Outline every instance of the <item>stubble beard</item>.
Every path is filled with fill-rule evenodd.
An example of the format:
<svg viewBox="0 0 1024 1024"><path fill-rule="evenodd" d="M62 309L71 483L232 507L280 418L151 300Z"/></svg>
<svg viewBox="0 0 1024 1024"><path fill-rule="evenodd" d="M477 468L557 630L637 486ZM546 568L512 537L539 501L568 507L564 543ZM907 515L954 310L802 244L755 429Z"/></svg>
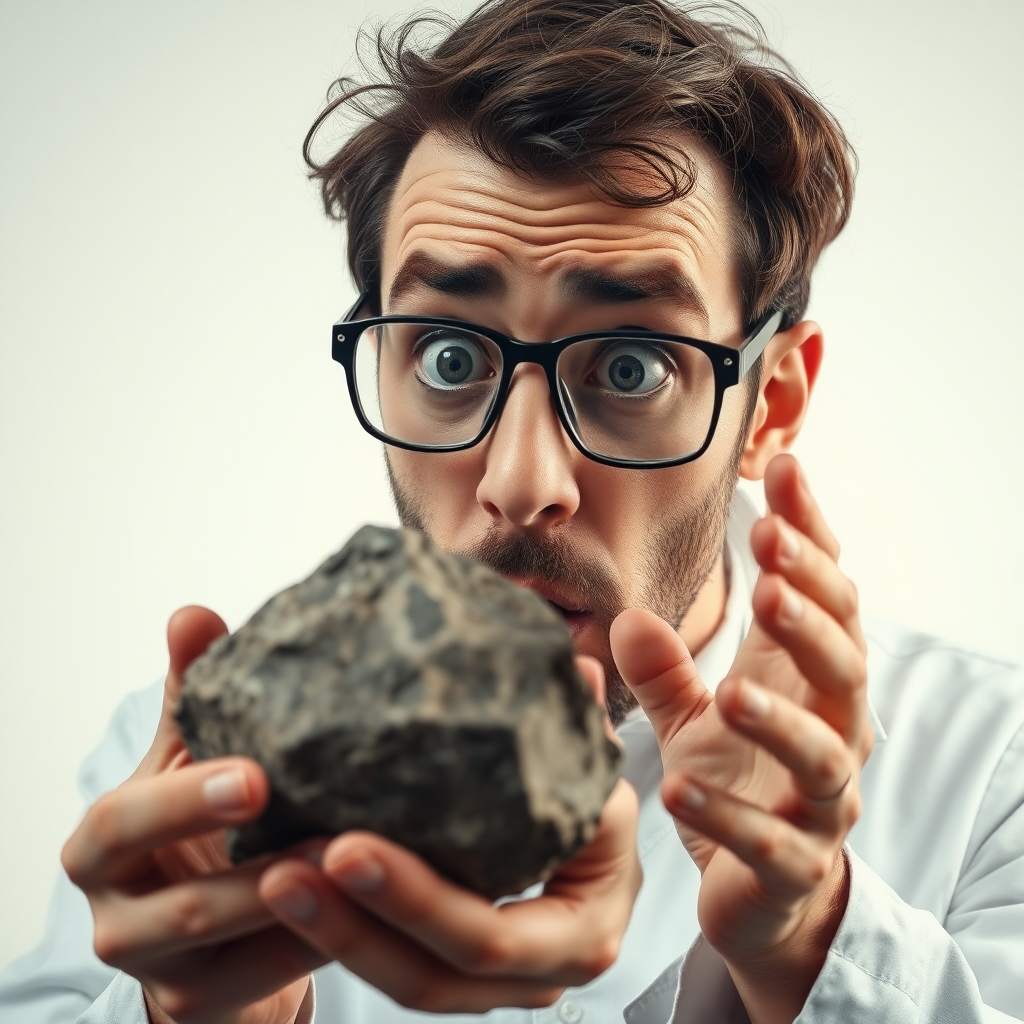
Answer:
<svg viewBox="0 0 1024 1024"><path fill-rule="evenodd" d="M474 557L503 576L530 577L569 589L583 598L598 627L600 649L586 651L601 661L606 677L606 705L611 722L618 726L638 703L613 662L608 634L614 618L626 608L625 592L612 564L577 549L565 531L540 535L521 532L507 534L496 522L480 541L469 548L453 549L430 530L430 517L422 499L402 489L384 450L392 493L401 525L426 533L441 548ZM630 605L650 610L678 629L721 555L743 449L741 443L719 477L703 491L684 495L683 508L667 514L657 523L650 525L637 549L640 588Z"/></svg>

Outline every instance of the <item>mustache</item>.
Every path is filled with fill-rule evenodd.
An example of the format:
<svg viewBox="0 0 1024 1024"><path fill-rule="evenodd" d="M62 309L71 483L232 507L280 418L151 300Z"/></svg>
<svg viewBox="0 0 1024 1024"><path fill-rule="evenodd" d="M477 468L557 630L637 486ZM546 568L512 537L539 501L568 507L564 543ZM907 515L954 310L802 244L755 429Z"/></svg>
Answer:
<svg viewBox="0 0 1024 1024"><path fill-rule="evenodd" d="M602 617L613 618L623 607L621 592L614 575L600 562L579 554L561 537L539 537L524 533L504 534L496 530L488 532L478 544L460 553L476 559L503 576L528 577L568 589L582 598L590 611Z"/></svg>

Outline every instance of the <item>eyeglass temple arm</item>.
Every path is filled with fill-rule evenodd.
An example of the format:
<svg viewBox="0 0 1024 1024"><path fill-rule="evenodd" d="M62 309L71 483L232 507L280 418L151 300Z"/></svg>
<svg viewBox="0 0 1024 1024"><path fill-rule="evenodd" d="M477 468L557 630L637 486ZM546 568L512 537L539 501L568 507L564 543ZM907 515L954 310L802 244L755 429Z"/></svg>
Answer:
<svg viewBox="0 0 1024 1024"><path fill-rule="evenodd" d="M756 362L779 329L783 318L783 311L769 311L754 328L752 332L739 348L738 352L739 360L739 366L738 377L741 382Z"/></svg>
<svg viewBox="0 0 1024 1024"><path fill-rule="evenodd" d="M353 321L368 299L370 294L369 290L364 290L359 296L353 304L335 324L338 325Z"/></svg>

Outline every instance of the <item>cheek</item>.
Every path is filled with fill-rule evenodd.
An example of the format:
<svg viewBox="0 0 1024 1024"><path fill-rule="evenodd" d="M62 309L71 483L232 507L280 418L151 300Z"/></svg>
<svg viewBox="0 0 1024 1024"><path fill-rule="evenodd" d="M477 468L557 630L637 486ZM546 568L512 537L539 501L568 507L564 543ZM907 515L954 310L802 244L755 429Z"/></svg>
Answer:
<svg viewBox="0 0 1024 1024"><path fill-rule="evenodd" d="M610 513L609 535L614 537L613 557L625 572L644 572L642 561L648 552L647 543L663 534L666 524L676 524L694 515L704 516L710 513L709 504L726 500L722 492L726 475L732 476L731 462L736 430L732 428L716 435L709 450L695 462L676 467L630 474L629 484L616 491L608 491L605 500Z"/></svg>
<svg viewBox="0 0 1024 1024"><path fill-rule="evenodd" d="M394 481L406 500L411 501L433 535L441 528L450 534L452 530L462 528L471 517L477 505L476 492L484 471L481 445L467 451L447 454L414 452L393 448L388 450L388 459Z"/></svg>
<svg viewBox="0 0 1024 1024"><path fill-rule="evenodd" d="M716 476L722 472L736 452L746 440L740 437L749 399L748 388L742 383L726 390L719 419L711 445L706 453L696 464L700 465L707 460L712 469L711 476Z"/></svg>

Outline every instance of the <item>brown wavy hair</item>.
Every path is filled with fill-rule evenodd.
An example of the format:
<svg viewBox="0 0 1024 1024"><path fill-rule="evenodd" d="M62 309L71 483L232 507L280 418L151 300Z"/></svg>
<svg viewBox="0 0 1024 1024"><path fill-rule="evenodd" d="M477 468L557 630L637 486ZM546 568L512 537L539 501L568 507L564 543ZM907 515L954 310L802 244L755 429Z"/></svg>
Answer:
<svg viewBox="0 0 1024 1024"><path fill-rule="evenodd" d="M807 307L812 269L825 246L838 234L850 215L856 159L841 127L767 43L758 20L736 3L686 8L663 0L487 0L457 25L439 16L416 17L396 27L361 32L357 49L363 77L337 79L304 142L303 153L329 216L348 222L348 263L358 287L370 290L378 309L383 228L392 191L415 144L430 130L470 143L499 164L523 175L558 181L586 181L615 203L653 207L685 196L695 183L695 168L685 149L687 135L700 137L731 170L736 208L738 266L744 318L750 324L769 308L784 310L783 328L799 321ZM357 122L342 145L318 159L325 127L350 114ZM652 172L645 176L620 174L638 161ZM640 178L655 185L640 192L625 185Z"/></svg>

